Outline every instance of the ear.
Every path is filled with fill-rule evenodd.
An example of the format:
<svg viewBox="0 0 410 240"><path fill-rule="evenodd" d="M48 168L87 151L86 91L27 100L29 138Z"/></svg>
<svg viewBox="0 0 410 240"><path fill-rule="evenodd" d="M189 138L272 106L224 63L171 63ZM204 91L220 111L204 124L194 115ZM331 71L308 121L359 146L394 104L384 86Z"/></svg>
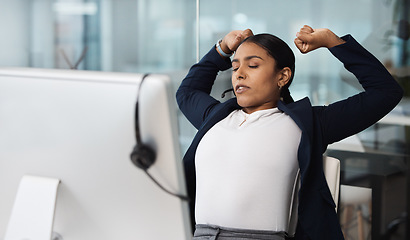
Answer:
<svg viewBox="0 0 410 240"><path fill-rule="evenodd" d="M288 67L284 67L278 74L279 78L278 82L278 86L281 87L285 86L289 81L291 77L292 73L291 69Z"/></svg>

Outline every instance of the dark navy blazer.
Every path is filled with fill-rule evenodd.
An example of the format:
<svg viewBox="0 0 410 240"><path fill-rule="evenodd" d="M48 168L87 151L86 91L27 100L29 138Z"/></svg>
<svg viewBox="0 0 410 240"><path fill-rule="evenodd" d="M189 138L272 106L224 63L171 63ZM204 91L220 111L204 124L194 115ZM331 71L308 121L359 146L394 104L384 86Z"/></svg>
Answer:
<svg viewBox="0 0 410 240"><path fill-rule="evenodd" d="M323 173L323 156L328 144L339 141L363 130L374 124L394 108L402 98L403 92L401 88L378 60L358 43L349 34L343 37L346 43L329 49L331 53L343 63L346 69L354 74L365 90L358 94L341 101L325 106L312 106L308 98L303 99L286 105L282 102L278 102L278 108L289 115L301 129L302 133L298 151L298 160L301 173L301 187L299 191L298 224L295 239L330 240L343 239L333 200ZM177 91L177 101L181 110L198 131L183 159L188 193L191 199L191 218L194 225L194 211L196 184L195 165L195 152L200 140L209 129L236 109L240 109L235 97L222 103L210 96L212 86L219 71L226 70L231 67L230 59L223 59L213 47L197 64L193 65Z"/></svg>

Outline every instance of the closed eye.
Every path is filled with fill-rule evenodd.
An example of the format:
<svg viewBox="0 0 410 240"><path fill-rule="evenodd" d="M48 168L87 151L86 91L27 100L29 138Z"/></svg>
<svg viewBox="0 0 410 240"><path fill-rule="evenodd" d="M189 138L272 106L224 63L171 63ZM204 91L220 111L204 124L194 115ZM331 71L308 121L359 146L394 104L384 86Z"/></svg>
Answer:
<svg viewBox="0 0 410 240"><path fill-rule="evenodd" d="M258 68L258 65L252 65L251 67L251 65L247 67L254 69ZM234 72L238 70L239 68L238 66L237 68L233 68L232 71Z"/></svg>

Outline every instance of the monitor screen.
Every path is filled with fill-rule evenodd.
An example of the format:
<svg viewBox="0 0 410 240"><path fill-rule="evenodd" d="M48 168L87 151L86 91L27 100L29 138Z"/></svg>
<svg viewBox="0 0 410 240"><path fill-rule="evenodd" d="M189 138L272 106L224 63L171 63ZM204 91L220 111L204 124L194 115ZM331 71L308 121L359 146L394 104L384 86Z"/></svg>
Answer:
<svg viewBox="0 0 410 240"><path fill-rule="evenodd" d="M142 74L100 72L69 70L17 68L0 68L0 240L5 234L20 180L26 174L60 179L57 197L53 231L61 235L64 240L115 239L191 239L191 233L187 202L181 200L164 192L151 181L144 172L133 165L128 156L136 143L134 127L135 105ZM140 130L142 140L154 148L157 154L156 161L148 170L164 187L176 193L185 194L185 188L180 151L177 134L176 111L174 104L173 95L170 91L170 79L164 75L151 75L146 78L140 92Z"/></svg>

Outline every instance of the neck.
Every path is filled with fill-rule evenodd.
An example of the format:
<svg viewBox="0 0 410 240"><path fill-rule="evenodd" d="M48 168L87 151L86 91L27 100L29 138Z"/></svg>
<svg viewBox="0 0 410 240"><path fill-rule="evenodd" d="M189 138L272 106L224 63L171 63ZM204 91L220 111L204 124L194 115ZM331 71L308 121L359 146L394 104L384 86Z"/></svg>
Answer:
<svg viewBox="0 0 410 240"><path fill-rule="evenodd" d="M242 109L245 113L250 114L257 111L262 110L270 109L275 108L277 107L277 103L273 104L260 106L250 107L243 107Z"/></svg>

